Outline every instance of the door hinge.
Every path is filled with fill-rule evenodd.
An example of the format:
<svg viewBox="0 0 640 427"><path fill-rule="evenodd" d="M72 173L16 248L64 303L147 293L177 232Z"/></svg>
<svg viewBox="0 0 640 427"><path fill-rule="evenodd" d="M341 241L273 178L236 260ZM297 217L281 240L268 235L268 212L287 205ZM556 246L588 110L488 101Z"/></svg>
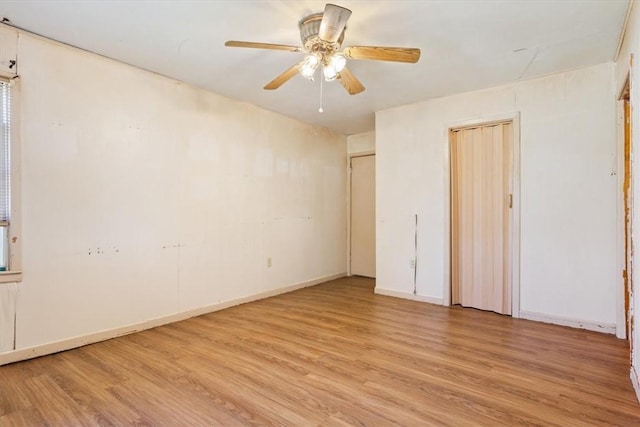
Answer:
<svg viewBox="0 0 640 427"><path fill-rule="evenodd" d="M509 194L508 199L508 207L511 208L513 207L513 195L511 194Z"/></svg>

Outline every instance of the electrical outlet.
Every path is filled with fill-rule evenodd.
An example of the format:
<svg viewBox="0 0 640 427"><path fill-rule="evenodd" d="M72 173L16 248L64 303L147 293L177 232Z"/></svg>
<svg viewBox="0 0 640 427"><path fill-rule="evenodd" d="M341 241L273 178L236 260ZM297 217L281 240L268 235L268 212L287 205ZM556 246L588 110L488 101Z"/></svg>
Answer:
<svg viewBox="0 0 640 427"><path fill-rule="evenodd" d="M415 258L411 258L409 262L410 268L415 268L416 266L416 262Z"/></svg>
<svg viewBox="0 0 640 427"><path fill-rule="evenodd" d="M272 259L273 258L269 257L267 259L267 266L268 268L272 267Z"/></svg>

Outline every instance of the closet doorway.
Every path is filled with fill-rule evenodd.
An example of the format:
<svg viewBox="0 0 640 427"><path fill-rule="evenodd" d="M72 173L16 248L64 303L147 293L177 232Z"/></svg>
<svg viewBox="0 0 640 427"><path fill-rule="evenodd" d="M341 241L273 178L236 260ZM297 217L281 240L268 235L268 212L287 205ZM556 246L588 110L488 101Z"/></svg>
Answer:
<svg viewBox="0 0 640 427"><path fill-rule="evenodd" d="M351 183L350 196L351 200L350 213L350 274L374 278L376 274L376 265L375 192L375 155L351 157L350 165Z"/></svg>

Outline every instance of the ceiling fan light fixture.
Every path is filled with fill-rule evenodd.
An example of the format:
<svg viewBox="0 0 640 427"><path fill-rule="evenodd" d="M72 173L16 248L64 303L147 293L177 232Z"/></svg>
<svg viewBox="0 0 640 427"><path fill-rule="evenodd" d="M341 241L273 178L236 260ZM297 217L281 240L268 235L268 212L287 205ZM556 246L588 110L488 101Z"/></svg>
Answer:
<svg viewBox="0 0 640 427"><path fill-rule="evenodd" d="M303 60L290 67L264 86L265 91L277 89L299 73L312 82L318 67L322 66L322 77L327 81L337 80L351 96L363 92L365 88L346 66L347 59L388 61L410 63L416 63L420 57L420 49L414 48L374 46L360 46L342 47L347 23L352 13L349 9L333 4L327 3L323 12L311 14L299 21L299 31L303 47L279 44L241 41L231 40L226 42L224 46L287 51L292 52L301 52L306 54Z"/></svg>
<svg viewBox="0 0 640 427"><path fill-rule="evenodd" d="M329 62L333 67L337 73L341 72L345 67L347 61L343 54L335 54L333 55L332 55Z"/></svg>
<svg viewBox="0 0 640 427"><path fill-rule="evenodd" d="M327 81L332 81L336 79L338 73L335 67L330 63L327 63L329 64L323 66L323 74L326 82Z"/></svg>
<svg viewBox="0 0 640 427"><path fill-rule="evenodd" d="M324 77L326 81L331 81L335 80L340 72L345 68L346 64L346 59L343 55L339 54L333 54L327 59L325 58L323 70Z"/></svg>
<svg viewBox="0 0 640 427"><path fill-rule="evenodd" d="M302 76L310 80L313 80L314 75L317 68L320 62L319 56L313 54L309 54L305 59L300 67L300 72Z"/></svg>

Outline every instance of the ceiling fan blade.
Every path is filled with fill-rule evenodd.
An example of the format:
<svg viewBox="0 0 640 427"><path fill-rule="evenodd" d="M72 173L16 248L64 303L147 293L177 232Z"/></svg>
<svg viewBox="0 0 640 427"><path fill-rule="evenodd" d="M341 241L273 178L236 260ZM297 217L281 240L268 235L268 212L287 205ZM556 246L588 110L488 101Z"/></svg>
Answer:
<svg viewBox="0 0 640 427"><path fill-rule="evenodd" d="M366 89L359 80L345 67L338 75L338 79L342 85L347 91L351 95L355 95L364 91Z"/></svg>
<svg viewBox="0 0 640 427"><path fill-rule="evenodd" d="M333 43L337 41L340 37L352 12L348 9L332 4L326 4L319 30L318 35L319 38L325 41Z"/></svg>
<svg viewBox="0 0 640 427"><path fill-rule="evenodd" d="M264 87L265 90L273 90L277 89L289 80L298 73L299 69L303 62L300 62L291 67L279 75L274 79L266 85Z"/></svg>
<svg viewBox="0 0 640 427"><path fill-rule="evenodd" d="M254 48L259 49L280 50L292 52L301 52L304 50L300 47L287 45L264 43L239 41L238 41L231 41L225 42L225 46L229 47L233 47Z"/></svg>
<svg viewBox="0 0 640 427"><path fill-rule="evenodd" d="M345 48L343 52L344 56L351 59L363 59L400 62L415 63L420 59L420 49L414 48L387 47L373 46L355 46Z"/></svg>

